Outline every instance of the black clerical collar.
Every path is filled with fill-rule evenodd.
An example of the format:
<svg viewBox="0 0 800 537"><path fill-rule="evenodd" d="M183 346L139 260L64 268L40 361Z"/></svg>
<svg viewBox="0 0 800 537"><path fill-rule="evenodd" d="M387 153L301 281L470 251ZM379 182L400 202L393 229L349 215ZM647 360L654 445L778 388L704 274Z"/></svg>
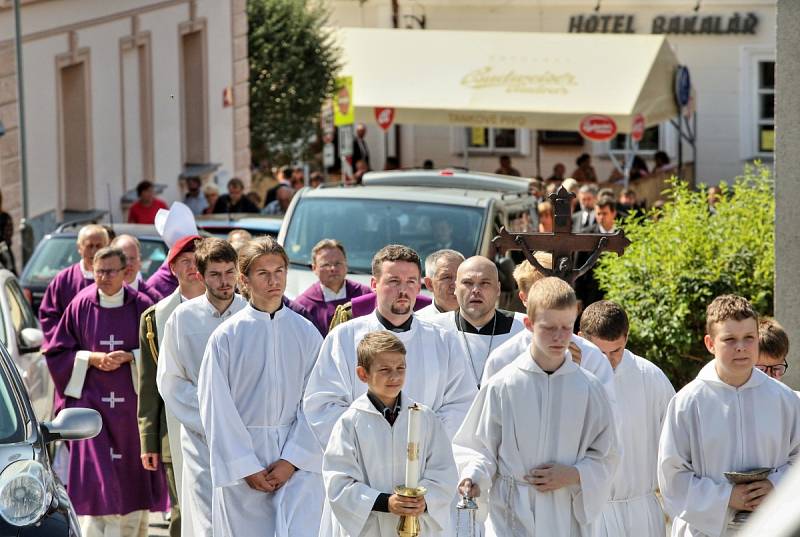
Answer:
<svg viewBox="0 0 800 537"><path fill-rule="evenodd" d="M264 313L268 313L270 315L270 319L274 319L275 315L284 307L284 305L282 301L280 305L274 312L268 312L264 310L262 310L255 306L253 302L251 300L250 305L252 307L256 310Z"/></svg>
<svg viewBox="0 0 800 537"><path fill-rule="evenodd" d="M393 405L389 406L385 405L378 397L368 390L367 395L368 398L373 405L391 425L393 425L401 410L401 392L397 397Z"/></svg>
<svg viewBox="0 0 800 537"><path fill-rule="evenodd" d="M446 313L447 311L447 310L440 308L434 299L433 304L434 307L438 313Z"/></svg>
<svg viewBox="0 0 800 537"><path fill-rule="evenodd" d="M399 325L394 325L384 317L376 310L375 312L378 320L383 326L383 327L392 332L400 333L401 332L406 332L410 330L412 325L413 315L409 316L409 318L403 323Z"/></svg>
<svg viewBox="0 0 800 537"><path fill-rule="evenodd" d="M471 323L460 315L460 310L455 310L455 319L456 325L460 331L466 333L489 336L506 334L510 332L512 328L514 319L514 313L503 310L496 309L494 320L491 320L485 325L479 329L475 328Z"/></svg>

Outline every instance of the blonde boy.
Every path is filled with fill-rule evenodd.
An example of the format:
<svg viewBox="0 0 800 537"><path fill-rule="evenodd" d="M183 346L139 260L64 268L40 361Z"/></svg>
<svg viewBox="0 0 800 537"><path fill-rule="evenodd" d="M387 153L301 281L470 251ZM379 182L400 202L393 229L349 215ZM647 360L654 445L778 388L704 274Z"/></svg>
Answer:
<svg viewBox="0 0 800 537"><path fill-rule="evenodd" d="M392 493L396 486L404 484L408 425L408 407L415 403L401 392L405 379L405 346L395 335L387 331L369 332L357 346L357 375L368 387L367 393L356 399L336 423L323 457L323 476L330 520L322 534L339 537L350 536L396 536L399 515L420 515L423 536L450 536L450 509L457 478L450 442L438 417L428 407L422 407L422 437L419 450L420 466L420 485L427 489L426 496L417 498L402 497Z"/></svg>
<svg viewBox="0 0 800 537"><path fill-rule="evenodd" d="M793 465L800 450L800 404L796 395L785 385L772 381L754 366L758 357L758 316L747 299L734 295L723 295L715 299L707 308L705 346L715 359L706 364L695 379L678 392L669 405L660 440L658 463L658 480L667 513L673 517L672 537L728 537L738 531L733 519L735 511L754 511ZM775 469L766 479L747 484L731 485L723 474L730 471L747 471L760 468Z"/></svg>
<svg viewBox="0 0 800 537"><path fill-rule="evenodd" d="M526 326L532 333L532 344L510 364L483 385L453 443L461 476L459 492L476 497L488 491L487 536L510 537L536 535L585 537L592 535L593 527L606 503L618 460L616 432L608 396L597 378L574 363L569 356L568 349L577 312L575 294L570 286L558 278L544 278L533 287L528 297Z"/></svg>

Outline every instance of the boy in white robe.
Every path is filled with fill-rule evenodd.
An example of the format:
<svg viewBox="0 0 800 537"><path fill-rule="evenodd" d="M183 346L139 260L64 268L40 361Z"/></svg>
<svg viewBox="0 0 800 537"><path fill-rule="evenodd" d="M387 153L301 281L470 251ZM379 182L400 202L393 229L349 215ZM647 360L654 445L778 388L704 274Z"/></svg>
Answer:
<svg viewBox="0 0 800 537"><path fill-rule="evenodd" d="M620 464L613 481L610 498L597 525L596 537L634 536L639 537L665 537L665 519L661 504L656 496L657 484L656 469L659 438L668 403L675 393L670 381L656 365L626 349L629 324L625 310L617 304L604 300L593 303L584 310L580 322L580 335L597 345L606 356L614 371L615 392L618 399L619 430L622 444Z"/></svg>
<svg viewBox="0 0 800 537"><path fill-rule="evenodd" d="M282 247L270 236L249 241L239 252L240 282L250 298L249 304L214 330L206 348L198 379L200 415L209 449L211 474L214 488L212 516L215 536L317 537L324 494L320 473L322 451L307 425L301 404L303 391L321 344L321 336L313 324L283 305L288 259Z"/></svg>
<svg viewBox="0 0 800 537"><path fill-rule="evenodd" d="M576 365L569 356L568 347L576 316L576 297L571 287L559 278L544 278L529 293L526 326L534 334L530 350L483 385L454 441L454 449L461 476L459 492L475 497L488 490L489 513L485 531L488 537L556 536L563 537L589 537L607 500L618 459L617 435L608 396L597 378Z"/></svg>
<svg viewBox="0 0 800 537"><path fill-rule="evenodd" d="M452 494L457 482L457 474L449 440L440 421L429 408L422 406L419 451L420 470L419 485L427 489L425 496L416 498L403 497L393 493L394 487L404 484L408 433L408 407L415 403L401 393L405 378L405 347L399 339L387 330L367 334L359 344L357 374L368 386L367 393L357 398L335 425L323 459L323 473L327 500L332 512L331 537L395 537L400 515L420 516L421 534L427 537L450 536L450 510Z"/></svg>
<svg viewBox="0 0 800 537"><path fill-rule="evenodd" d="M722 537L736 534L739 530L733 522L735 511L754 511L787 473L800 452L800 402L793 391L754 368L758 354L758 316L746 299L732 294L716 298L707 308L705 344L714 359L703 367L696 379L684 386L670 402L660 440L658 463L658 480L667 513L673 517L672 537ZM733 485L724 476L724 472L753 470L760 468L774 468L768 478L753 483Z"/></svg>

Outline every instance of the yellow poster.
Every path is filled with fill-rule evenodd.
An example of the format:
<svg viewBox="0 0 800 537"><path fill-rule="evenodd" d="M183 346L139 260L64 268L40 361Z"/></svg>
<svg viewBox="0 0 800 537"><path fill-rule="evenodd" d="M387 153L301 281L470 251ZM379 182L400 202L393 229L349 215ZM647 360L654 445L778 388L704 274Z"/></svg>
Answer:
<svg viewBox="0 0 800 537"><path fill-rule="evenodd" d="M768 129L764 128L766 129L761 130L760 150L770 152L775 150L775 133L774 129Z"/></svg>
<svg viewBox="0 0 800 537"><path fill-rule="evenodd" d="M482 127L471 127L471 140L470 145L474 147L483 147L487 145L486 140L486 129Z"/></svg>
<svg viewBox="0 0 800 537"><path fill-rule="evenodd" d="M353 125L355 118L353 96L353 88L352 77L341 77L337 78L337 88L335 92L333 101L334 105L334 122L335 126Z"/></svg>

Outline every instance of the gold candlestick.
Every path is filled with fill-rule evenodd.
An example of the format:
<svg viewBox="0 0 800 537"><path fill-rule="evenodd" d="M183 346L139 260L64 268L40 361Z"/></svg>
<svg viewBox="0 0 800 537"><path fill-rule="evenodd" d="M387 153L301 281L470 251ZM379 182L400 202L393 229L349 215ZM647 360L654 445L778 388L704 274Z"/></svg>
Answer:
<svg viewBox="0 0 800 537"><path fill-rule="evenodd" d="M399 537L418 537L420 534L420 524L418 516L408 515L401 515L397 530ZM425 487L420 487L412 488L404 486L397 486L393 492L399 496L413 498L424 496L427 491Z"/></svg>

